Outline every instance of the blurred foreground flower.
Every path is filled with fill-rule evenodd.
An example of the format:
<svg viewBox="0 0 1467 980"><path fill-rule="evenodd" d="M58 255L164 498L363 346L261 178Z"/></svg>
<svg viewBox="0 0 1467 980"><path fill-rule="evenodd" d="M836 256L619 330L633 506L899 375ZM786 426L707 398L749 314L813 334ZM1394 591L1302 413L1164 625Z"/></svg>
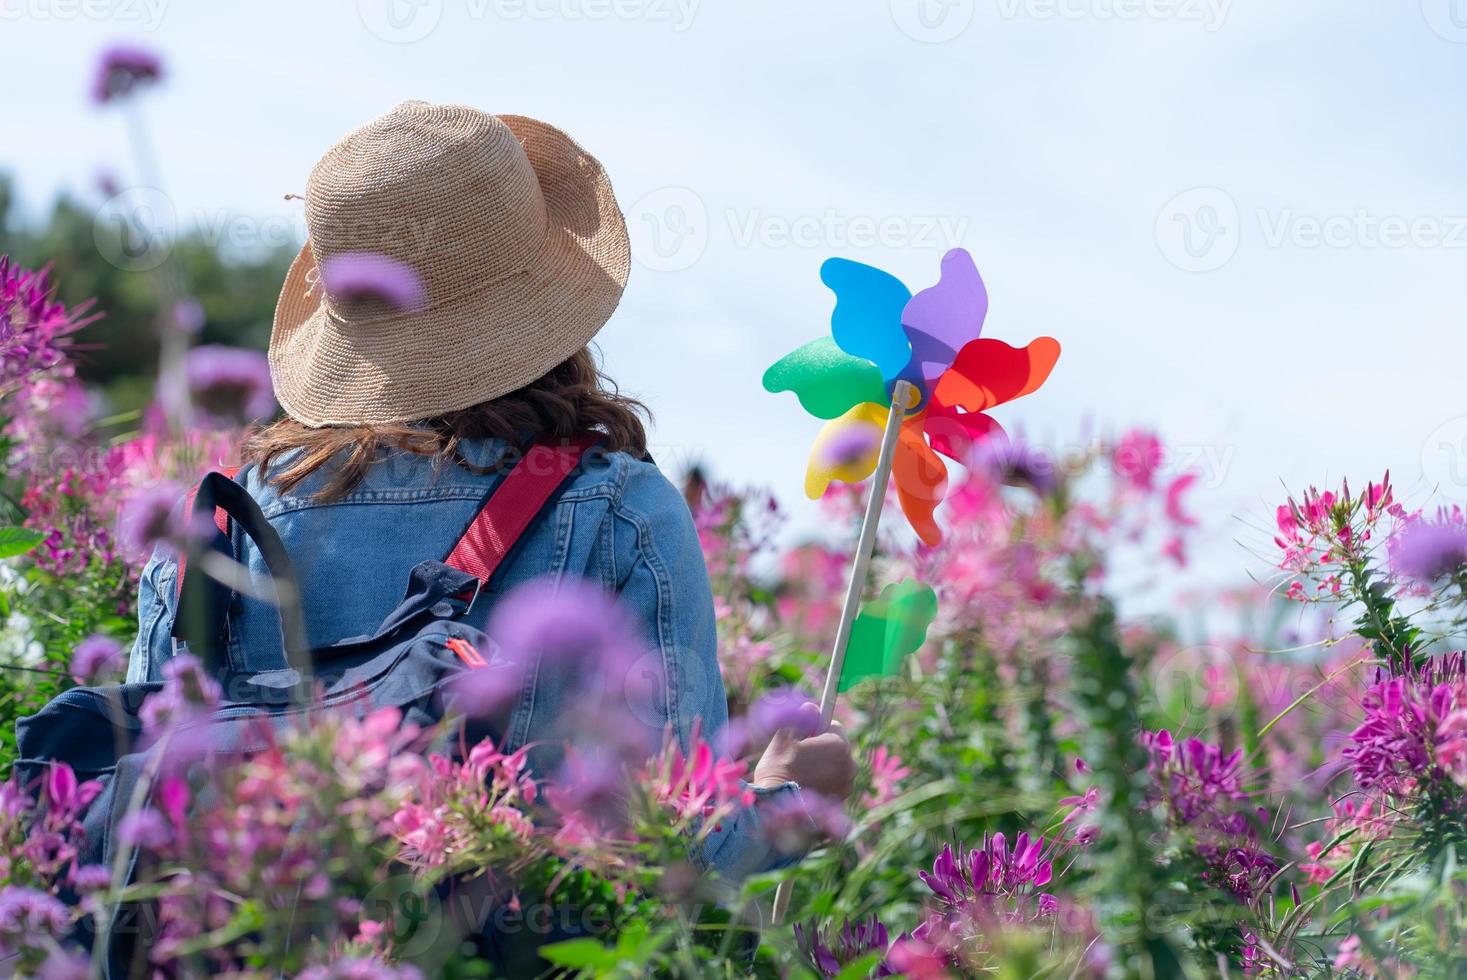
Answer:
<svg viewBox="0 0 1467 980"><path fill-rule="evenodd" d="M119 44L106 49L99 60L91 93L94 103L100 105L127 97L140 87L157 82L163 75L162 63L158 56L143 48L133 45Z"/></svg>
<svg viewBox="0 0 1467 980"><path fill-rule="evenodd" d="M411 266L388 255L364 252L351 252L329 257L320 266L320 280L333 301L346 306L380 307L399 312L418 312L427 306L427 291L418 272Z"/></svg>
<svg viewBox="0 0 1467 980"><path fill-rule="evenodd" d="M263 353L253 350L216 345L204 345L188 351L185 369L190 397L202 417L216 427L229 427L267 419L275 414L276 406L267 358Z"/></svg>

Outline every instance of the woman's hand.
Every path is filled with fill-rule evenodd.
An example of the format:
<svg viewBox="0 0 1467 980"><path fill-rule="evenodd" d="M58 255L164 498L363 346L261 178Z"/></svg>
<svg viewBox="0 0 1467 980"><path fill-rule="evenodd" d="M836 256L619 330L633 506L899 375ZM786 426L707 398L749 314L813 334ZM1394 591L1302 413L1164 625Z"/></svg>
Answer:
<svg viewBox="0 0 1467 980"><path fill-rule="evenodd" d="M774 787L794 781L803 788L837 800L845 799L851 791L857 769L850 745L839 723L834 721L824 732L802 739L794 727L777 731L754 769L753 786ZM803 731L820 731L820 710L816 704L807 702L800 710L812 714L809 726L800 726Z"/></svg>

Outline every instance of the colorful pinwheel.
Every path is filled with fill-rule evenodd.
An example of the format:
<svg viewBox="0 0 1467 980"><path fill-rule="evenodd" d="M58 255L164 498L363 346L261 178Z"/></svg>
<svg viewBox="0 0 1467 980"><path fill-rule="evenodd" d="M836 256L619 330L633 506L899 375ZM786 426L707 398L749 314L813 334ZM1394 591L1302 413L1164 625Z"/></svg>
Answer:
<svg viewBox="0 0 1467 980"><path fill-rule="evenodd" d="M1005 436L987 410L1037 390L1053 370L1061 348L1056 340L1042 336L1021 349L980 335L988 307L987 290L968 251L956 248L943 256L938 283L913 295L900 280L874 267L835 257L824 262L820 278L837 295L830 336L810 342L776 362L764 375L764 387L771 392L794 391L806 411L828 421L814 442L807 469L806 492L812 499L821 497L832 480L859 483L875 471L883 432L898 381L910 381L917 394L901 423L891 469L902 510L922 540L935 545L942 538L933 513L946 494L947 468L939 453L964 463L976 441Z"/></svg>

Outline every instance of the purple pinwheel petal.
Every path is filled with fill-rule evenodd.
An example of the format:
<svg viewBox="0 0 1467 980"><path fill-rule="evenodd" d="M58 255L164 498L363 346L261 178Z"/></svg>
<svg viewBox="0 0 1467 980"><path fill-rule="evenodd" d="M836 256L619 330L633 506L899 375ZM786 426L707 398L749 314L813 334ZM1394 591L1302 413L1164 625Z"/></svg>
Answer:
<svg viewBox="0 0 1467 980"><path fill-rule="evenodd" d="M320 273L325 289L335 302L346 305L378 304L394 311L410 313L420 311L427 307L427 291L418 272L411 265L384 254L365 252L350 252L332 256L321 263Z"/></svg>
<svg viewBox="0 0 1467 980"><path fill-rule="evenodd" d="M970 254L965 249L953 249L942 258L939 283L917 293L906 305L901 317L903 328L912 345L912 364L907 373L916 373L925 391L931 392L937 380L952 363L963 346L980 336L989 303L986 288Z"/></svg>

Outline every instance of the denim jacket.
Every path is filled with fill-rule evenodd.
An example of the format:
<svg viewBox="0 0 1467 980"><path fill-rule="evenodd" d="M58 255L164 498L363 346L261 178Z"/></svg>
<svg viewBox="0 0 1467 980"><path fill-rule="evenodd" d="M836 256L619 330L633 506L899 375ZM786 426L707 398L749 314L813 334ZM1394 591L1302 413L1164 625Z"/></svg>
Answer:
<svg viewBox="0 0 1467 980"><path fill-rule="evenodd" d="M483 629L497 595L545 575L582 577L613 591L644 628L650 656L660 656L661 697L651 699L656 706L636 713L658 739L669 724L686 748L696 723L707 738L716 736L727 722L726 694L717 661L714 611L705 563L691 516L680 494L653 464L616 452L590 458L530 530L495 581L495 589L475 602L466 622ZM256 466L245 467L236 477L257 501L287 547L299 581L306 632L312 648L372 632L401 601L410 569L422 560L446 556L491 488L502 478L498 470L481 474L456 464L436 468L430 459L404 452L378 460L353 492L326 505L308 498L326 476L320 470L292 492L283 494L263 482ZM575 679L543 668L534 679L533 698L516 703L504 739L508 750L530 745L530 766L539 777L555 772L566 720L557 716ZM129 681L158 680L161 664L172 655L171 623L178 572L176 561L159 551L143 569L139 602L139 635L129 663ZM756 790L757 804L722 822L696 857L728 879L781 865L761 832L759 812L768 796L798 793L792 782L772 790ZM234 669L250 670L251 651L278 645L279 620L272 606L259 599L239 595L232 617L229 656ZM460 451L469 464L490 470L505 447L501 441L485 440L465 444ZM258 550L235 529L234 552L259 581L268 574Z"/></svg>

